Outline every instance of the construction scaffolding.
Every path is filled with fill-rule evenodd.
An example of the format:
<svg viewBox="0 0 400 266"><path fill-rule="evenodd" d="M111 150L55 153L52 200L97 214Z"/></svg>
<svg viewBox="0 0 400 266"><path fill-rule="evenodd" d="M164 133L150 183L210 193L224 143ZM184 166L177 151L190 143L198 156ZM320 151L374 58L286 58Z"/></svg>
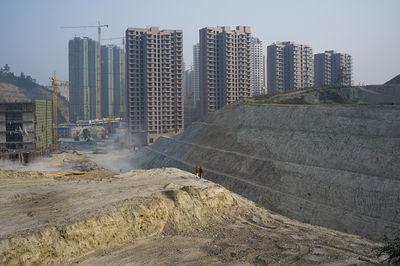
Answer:
<svg viewBox="0 0 400 266"><path fill-rule="evenodd" d="M36 150L43 150L50 149L53 144L53 131L52 106L51 102L47 100L35 100L34 103L35 125L35 142Z"/></svg>

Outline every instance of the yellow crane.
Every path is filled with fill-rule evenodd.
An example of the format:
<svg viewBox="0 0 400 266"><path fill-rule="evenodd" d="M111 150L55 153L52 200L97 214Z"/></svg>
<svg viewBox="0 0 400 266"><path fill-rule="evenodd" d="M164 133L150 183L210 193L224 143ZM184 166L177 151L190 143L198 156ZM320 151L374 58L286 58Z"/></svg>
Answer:
<svg viewBox="0 0 400 266"><path fill-rule="evenodd" d="M109 24L101 24L99 20L97 25L77 26L64 26L60 28L63 29L84 28L97 28L98 34L98 45L97 62L99 67L101 67L101 50L100 52L101 46L101 29L104 28L108 28ZM101 79L100 75L97 75L97 84L96 96L97 94L96 101L96 116L98 119L101 115L100 104L101 106L101 97L100 99L101 91Z"/></svg>
<svg viewBox="0 0 400 266"><path fill-rule="evenodd" d="M56 149L58 148L58 97L59 94L58 87L63 86L68 86L68 81L61 80L57 78L56 72L54 71L52 76L49 78L51 82L52 94L52 111L53 131L53 148Z"/></svg>

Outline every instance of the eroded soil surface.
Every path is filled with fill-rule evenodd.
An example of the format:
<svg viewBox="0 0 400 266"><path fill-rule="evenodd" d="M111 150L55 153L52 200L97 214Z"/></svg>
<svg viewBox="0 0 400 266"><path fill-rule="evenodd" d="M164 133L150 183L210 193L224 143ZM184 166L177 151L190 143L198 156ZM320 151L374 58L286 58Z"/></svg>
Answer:
<svg viewBox="0 0 400 266"><path fill-rule="evenodd" d="M236 264L262 265L271 264L332 264L336 265L365 264L376 262L375 250L380 244L356 236L298 222L270 212L210 181L196 179L193 174L172 168L145 170L134 170L120 175L97 166L84 156L71 154L52 158L52 164L61 159L56 168L40 172L29 169L0 170L0 264L60 264L107 265L114 264L121 265L197 264L201 265ZM86 167L75 168L81 159Z"/></svg>

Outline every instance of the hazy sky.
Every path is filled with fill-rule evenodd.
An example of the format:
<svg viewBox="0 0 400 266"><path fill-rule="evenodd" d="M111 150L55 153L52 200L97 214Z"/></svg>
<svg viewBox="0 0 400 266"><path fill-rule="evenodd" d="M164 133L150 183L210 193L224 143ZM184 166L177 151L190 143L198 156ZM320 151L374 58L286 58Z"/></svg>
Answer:
<svg viewBox="0 0 400 266"><path fill-rule="evenodd" d="M157 26L161 28L183 29L184 34L184 57L186 64L192 63L192 45L198 41L198 30L204 26L227 25L231 26L242 25L251 26L253 34L263 40L265 46L273 42L289 40L311 45L315 53L333 49L342 52L350 53L353 57L354 81L369 84L383 83L400 72L400 0L295 0L291 1L243 0L107 0L0 0L0 65L9 64L13 72L30 74L41 83L48 85L48 77L55 69L61 78L68 79L68 40L76 36L86 36L97 39L97 29L60 29L60 26L89 25L96 25L98 20L105 24L109 24L109 28L103 31L104 38L123 36L127 27L136 27Z"/></svg>

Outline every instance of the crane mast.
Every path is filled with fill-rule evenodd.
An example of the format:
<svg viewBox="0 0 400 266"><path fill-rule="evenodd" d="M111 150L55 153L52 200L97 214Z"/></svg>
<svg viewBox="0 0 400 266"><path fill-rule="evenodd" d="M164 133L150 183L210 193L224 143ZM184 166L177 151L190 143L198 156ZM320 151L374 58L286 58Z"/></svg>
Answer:
<svg viewBox="0 0 400 266"><path fill-rule="evenodd" d="M57 149L58 147L58 97L58 93L59 95L58 88L60 86L68 86L68 81L60 80L56 77L56 72L54 71L52 76L50 78L52 91L52 111L53 131L53 139L53 149Z"/></svg>

